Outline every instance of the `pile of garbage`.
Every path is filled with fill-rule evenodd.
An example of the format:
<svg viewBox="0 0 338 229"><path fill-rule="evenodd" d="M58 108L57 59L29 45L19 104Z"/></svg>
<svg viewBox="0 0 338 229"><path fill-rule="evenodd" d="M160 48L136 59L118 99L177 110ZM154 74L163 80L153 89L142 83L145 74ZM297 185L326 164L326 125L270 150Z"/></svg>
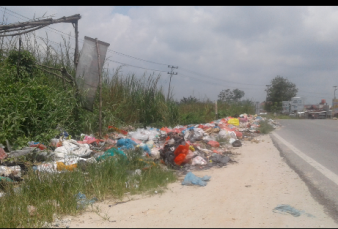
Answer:
<svg viewBox="0 0 338 229"><path fill-rule="evenodd" d="M7 148L9 152L5 152L3 145L0 145L0 180L13 181L22 181L22 175L28 169L24 163L11 162L10 158L16 158L22 156L28 156L33 159L36 163L32 166L34 170L42 172L57 173L64 171L71 171L84 166L89 163L97 163L108 158L120 155L127 158L128 150L139 148L143 153L143 157L159 162L171 169L188 171L196 169L206 169L216 166L221 167L227 165L227 163L232 162L230 149L234 147L241 147L243 140L251 140L259 135L258 127L261 120L266 120L266 118L255 115L242 114L238 118L228 117L203 124L181 126L177 126L173 128L163 127L160 129L148 127L135 129L129 128L128 131L111 126L107 127L111 131L102 139L98 139L91 135L81 134L81 138L77 140L73 139L66 131L62 131L58 137L51 140L48 146L32 141L25 147L20 150L11 151L7 142ZM270 119L268 121L275 129L280 125L275 121Z"/></svg>

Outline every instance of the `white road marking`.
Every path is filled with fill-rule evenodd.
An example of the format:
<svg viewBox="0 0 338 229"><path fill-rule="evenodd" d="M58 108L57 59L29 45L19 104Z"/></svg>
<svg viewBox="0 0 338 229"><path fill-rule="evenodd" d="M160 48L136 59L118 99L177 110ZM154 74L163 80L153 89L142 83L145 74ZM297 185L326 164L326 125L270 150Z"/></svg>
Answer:
<svg viewBox="0 0 338 229"><path fill-rule="evenodd" d="M302 152L294 146L278 135L278 134L274 132L270 133L275 136L278 139L290 149L297 155L309 164L314 167L314 168L325 176L336 184L338 185L338 175L337 175L319 163L313 159Z"/></svg>

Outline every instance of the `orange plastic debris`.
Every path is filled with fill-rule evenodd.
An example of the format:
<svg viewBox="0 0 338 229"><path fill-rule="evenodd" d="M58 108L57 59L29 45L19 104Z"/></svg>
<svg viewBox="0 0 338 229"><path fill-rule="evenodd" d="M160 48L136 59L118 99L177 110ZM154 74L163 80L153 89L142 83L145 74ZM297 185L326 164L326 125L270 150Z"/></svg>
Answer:
<svg viewBox="0 0 338 229"><path fill-rule="evenodd" d="M62 162L56 162L57 164L57 170L60 171L64 170L73 171L76 167L77 169L77 164L67 165L66 165Z"/></svg>

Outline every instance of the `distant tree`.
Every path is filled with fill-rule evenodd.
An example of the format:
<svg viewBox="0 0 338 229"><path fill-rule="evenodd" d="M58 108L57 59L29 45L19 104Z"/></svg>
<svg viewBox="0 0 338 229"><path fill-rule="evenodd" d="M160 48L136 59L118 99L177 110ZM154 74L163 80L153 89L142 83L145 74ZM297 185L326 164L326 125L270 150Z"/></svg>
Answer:
<svg viewBox="0 0 338 229"><path fill-rule="evenodd" d="M230 89L226 89L221 91L218 96L219 100L229 102L236 102L240 100L244 95L245 94L244 91L237 89L235 89L231 91Z"/></svg>
<svg viewBox="0 0 338 229"><path fill-rule="evenodd" d="M276 76L271 82L269 86L266 90L267 94L267 101L265 104L265 110L270 111L277 111L282 109L282 101L290 101L292 97L294 97L297 95L298 89L295 84L289 81L288 79L281 76Z"/></svg>
<svg viewBox="0 0 338 229"><path fill-rule="evenodd" d="M180 102L181 103L195 103L200 101L196 98L192 96L190 96L187 98L183 97Z"/></svg>

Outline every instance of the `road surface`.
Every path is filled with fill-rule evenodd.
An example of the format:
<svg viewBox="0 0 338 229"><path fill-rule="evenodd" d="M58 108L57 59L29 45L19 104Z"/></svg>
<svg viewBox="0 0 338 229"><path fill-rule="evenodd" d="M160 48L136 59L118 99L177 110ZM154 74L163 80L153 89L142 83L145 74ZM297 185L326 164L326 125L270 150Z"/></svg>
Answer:
<svg viewBox="0 0 338 229"><path fill-rule="evenodd" d="M308 119L300 120L295 119L293 120L277 120L282 124L282 128L273 132L271 136L275 144L280 151L282 156L285 157L289 165L299 174L309 187L313 196L328 209L325 209L336 219L338 219L338 147L338 121L329 119L320 119L312 120Z"/></svg>

